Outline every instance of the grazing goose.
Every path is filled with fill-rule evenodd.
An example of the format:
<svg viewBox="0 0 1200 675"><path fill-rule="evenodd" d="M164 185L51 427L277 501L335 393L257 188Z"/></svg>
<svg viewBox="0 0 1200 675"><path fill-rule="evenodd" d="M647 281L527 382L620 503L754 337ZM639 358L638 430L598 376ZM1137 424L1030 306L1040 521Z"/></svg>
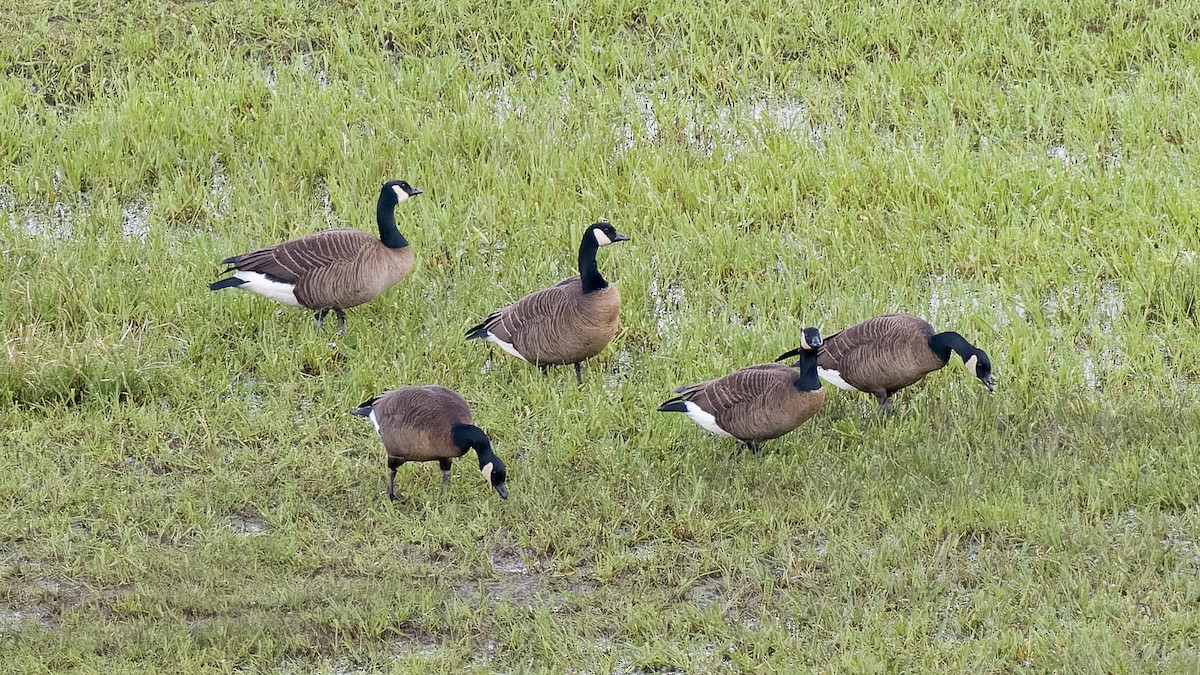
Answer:
<svg viewBox="0 0 1200 675"><path fill-rule="evenodd" d="M313 233L272 246L221 260L232 267L224 271L233 275L209 285L210 291L237 286L281 303L314 310L317 332L329 311L335 311L341 333L345 334L345 309L373 300L407 275L413 266L414 256L411 247L396 226L394 211L396 205L422 192L403 181L391 181L382 186L377 206L378 239L358 229L336 229Z"/></svg>
<svg viewBox="0 0 1200 675"><path fill-rule="evenodd" d="M750 366L720 378L674 389L680 395L661 404L659 411L684 413L703 428L713 433L735 438L748 446L754 454L759 454L762 443L781 436L797 428L817 413L823 405L825 394L817 374L817 349L822 342L817 328L805 328L800 347L789 352L784 356L800 356L799 361L791 367L776 363Z"/></svg>
<svg viewBox="0 0 1200 675"><path fill-rule="evenodd" d="M475 449L481 473L502 499L507 499L506 466L494 453L488 436L472 423L471 411L466 401L453 390L437 385L403 387L386 392L361 404L352 413L369 418L380 436L388 456L389 481L388 497L395 501L394 484L396 471L403 463L411 461L438 461L442 472L443 493L449 487L452 458L462 457L470 449Z"/></svg>
<svg viewBox="0 0 1200 675"><path fill-rule="evenodd" d="M578 384L582 386L581 363L601 352L615 335L620 325L620 296L616 287L609 284L598 271L596 259L597 248L629 239L607 222L599 221L588 227L583 236L578 253L579 276L568 278L554 286L528 294L512 305L498 310L466 332L466 339L486 339L499 345L506 352L545 369L550 365L574 364Z"/></svg>
<svg viewBox="0 0 1200 675"><path fill-rule="evenodd" d="M986 353L972 345L956 332L936 333L928 322L911 314L898 313L874 317L826 337L819 350L818 371L821 378L844 390L873 393L885 410L892 407L890 399L896 392L919 381L928 374L946 366L953 350L960 355L967 370L975 376L992 392L994 388L990 360Z"/></svg>

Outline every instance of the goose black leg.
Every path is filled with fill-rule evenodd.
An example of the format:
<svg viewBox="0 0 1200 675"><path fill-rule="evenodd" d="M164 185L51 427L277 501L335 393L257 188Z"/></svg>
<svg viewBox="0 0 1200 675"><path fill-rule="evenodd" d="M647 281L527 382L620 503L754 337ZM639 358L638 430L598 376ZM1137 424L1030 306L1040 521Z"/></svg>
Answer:
<svg viewBox="0 0 1200 675"><path fill-rule="evenodd" d="M345 336L346 332L346 317L344 311L341 309L334 309L335 313L338 319L339 329L342 336Z"/></svg>
<svg viewBox="0 0 1200 675"><path fill-rule="evenodd" d="M893 393L885 390L878 390L880 391L873 392L877 399L881 409L887 411L891 411L893 408L890 398Z"/></svg>
<svg viewBox="0 0 1200 675"><path fill-rule="evenodd" d="M451 460L447 458L442 459L438 459L442 474L442 494L446 493L449 487L451 479Z"/></svg>
<svg viewBox="0 0 1200 675"><path fill-rule="evenodd" d="M577 384L581 389L583 385L581 373L581 362L576 362L574 365L575 372L577 379Z"/></svg>
<svg viewBox="0 0 1200 675"><path fill-rule="evenodd" d="M394 483L397 470L405 461L394 457L389 457L388 460L389 478L388 489L388 496L391 501L395 501L396 499L394 492Z"/></svg>
<svg viewBox="0 0 1200 675"><path fill-rule="evenodd" d="M740 441L751 453L753 455L757 457L761 455L761 451L762 443L753 441Z"/></svg>
<svg viewBox="0 0 1200 675"><path fill-rule="evenodd" d="M314 312L315 322L315 330L318 334L320 332L324 319L330 310L328 309L322 309Z"/></svg>

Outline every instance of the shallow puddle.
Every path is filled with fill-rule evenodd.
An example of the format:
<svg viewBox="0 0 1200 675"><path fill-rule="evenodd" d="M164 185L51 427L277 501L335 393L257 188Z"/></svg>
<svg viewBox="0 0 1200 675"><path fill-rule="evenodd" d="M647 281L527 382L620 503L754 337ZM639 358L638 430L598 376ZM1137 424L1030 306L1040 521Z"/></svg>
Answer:
<svg viewBox="0 0 1200 675"><path fill-rule="evenodd" d="M652 263L653 275L648 290L654 301L654 314L657 326L656 335L663 340L669 338L673 329L678 325L680 312L684 310L686 305L686 290L683 286L660 282L659 272L660 266L656 257Z"/></svg>
<svg viewBox="0 0 1200 675"><path fill-rule="evenodd" d="M135 239L144 244L150 229L149 216L150 208L146 201L136 200L125 205L122 209L122 236L126 239L131 240Z"/></svg>

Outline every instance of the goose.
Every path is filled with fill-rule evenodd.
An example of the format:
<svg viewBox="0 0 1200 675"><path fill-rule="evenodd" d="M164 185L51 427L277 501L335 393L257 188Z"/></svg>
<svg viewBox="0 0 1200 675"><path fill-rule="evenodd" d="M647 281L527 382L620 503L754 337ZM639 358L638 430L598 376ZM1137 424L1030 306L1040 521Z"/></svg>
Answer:
<svg viewBox="0 0 1200 675"><path fill-rule="evenodd" d="M811 327L804 329L800 347L788 352L785 356L800 356L799 360L792 366L775 363L749 366L717 379L676 388L678 396L663 403L657 411L683 413L709 432L734 438L748 446L755 455L760 454L762 443L789 433L814 416L821 409L826 395L817 374L817 350L822 343L818 329Z"/></svg>
<svg viewBox="0 0 1200 675"><path fill-rule="evenodd" d="M908 313L894 313L871 318L826 337L818 352L818 372L820 377L843 390L872 393L884 409L892 409L891 398L896 392L921 380L928 374L942 368L948 363L952 351L957 352L963 360L965 368L981 381L990 392L994 392L991 363L987 354L964 339L960 334L950 331L936 333L927 321Z"/></svg>
<svg viewBox="0 0 1200 675"><path fill-rule="evenodd" d="M226 288L242 288L281 303L314 311L316 331L320 331L325 316L331 311L335 312L341 333L346 334L344 309L372 301L408 274L414 264L414 255L408 242L396 227L394 211L396 205L422 192L401 179L382 185L377 205L378 239L358 229L335 229L313 233L278 244L221 260L230 267L223 272L233 275L208 285L214 291Z"/></svg>
<svg viewBox="0 0 1200 675"><path fill-rule="evenodd" d="M388 499L396 500L394 485L397 470L404 462L438 461L442 472L442 493L449 489L452 459L462 456L472 448L476 452L481 473L503 500L508 498L505 463L494 453L488 436L473 423L469 405L457 392L439 385L401 387L388 391L357 406L351 413L371 419L388 455Z"/></svg>
<svg viewBox="0 0 1200 675"><path fill-rule="evenodd" d="M600 353L616 334L620 324L620 296L617 288L606 281L597 268L596 255L598 248L630 239L605 221L598 221L588 227L583 236L578 253L579 276L568 278L554 286L528 294L512 305L495 311L483 321L466 332L466 339L483 339L496 343L504 351L516 357L539 366L545 372L550 365L574 364L578 385L582 386L581 363Z"/></svg>

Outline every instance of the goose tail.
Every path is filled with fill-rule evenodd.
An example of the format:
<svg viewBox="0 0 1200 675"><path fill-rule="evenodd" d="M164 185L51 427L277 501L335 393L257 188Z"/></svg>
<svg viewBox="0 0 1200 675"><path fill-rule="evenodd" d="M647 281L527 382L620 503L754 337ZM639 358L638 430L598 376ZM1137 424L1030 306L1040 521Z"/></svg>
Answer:
<svg viewBox="0 0 1200 675"><path fill-rule="evenodd" d="M680 397L676 397L665 402L656 410L660 412L673 412L686 413L688 412L685 401Z"/></svg>

